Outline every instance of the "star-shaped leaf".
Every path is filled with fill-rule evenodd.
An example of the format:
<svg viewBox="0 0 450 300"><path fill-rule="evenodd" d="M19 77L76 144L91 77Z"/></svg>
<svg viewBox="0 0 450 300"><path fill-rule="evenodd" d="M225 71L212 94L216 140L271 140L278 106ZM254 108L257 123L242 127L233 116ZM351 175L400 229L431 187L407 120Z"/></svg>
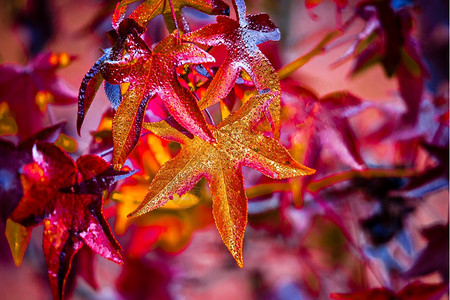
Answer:
<svg viewBox="0 0 450 300"><path fill-rule="evenodd" d="M417 43L411 35L412 25L410 13L406 10L394 11L389 0L377 1L370 0L366 1L361 1L358 5L358 10L361 14L362 18L367 19L366 26L340 60L341 61L348 57L356 56L356 60L351 74L355 74L376 63L380 63L389 77L396 75L398 82L400 94L406 104L407 110L403 116L403 123L411 125L415 124L419 116L420 106L423 94L425 77L428 77L428 72L419 54Z"/></svg>
<svg viewBox="0 0 450 300"><path fill-rule="evenodd" d="M131 220L126 216L136 209L148 191L148 187L155 176L163 164L170 160L174 155L170 152L167 141L151 133L140 139L135 149L130 155L129 162L133 169L140 169L135 175L123 181L119 188L111 194L111 199L116 202L115 232L120 235L124 234L131 223L145 223L145 227L149 225L147 221L139 222L142 220ZM198 203L199 199L198 195L190 192L178 197L174 197L173 201L169 201L164 207L171 211L174 210L184 210ZM154 224L157 218L153 215L149 215L149 221Z"/></svg>
<svg viewBox="0 0 450 300"><path fill-rule="evenodd" d="M122 258L119 252L120 246L114 238L107 222L102 214L102 198L99 192L106 181L113 182L130 174L129 172L119 171L113 171L111 165L99 157L91 155L82 156L75 162L58 147L50 143L40 142L35 145L32 152L34 162L23 167L21 178L24 191L24 196L12 214L11 219L15 222L28 227L44 223L43 247L48 269L48 274L52 293L55 299L63 299L65 281L70 270L73 257L84 244L100 255L116 263L122 263ZM93 183L97 181L98 187Z"/></svg>
<svg viewBox="0 0 450 300"><path fill-rule="evenodd" d="M21 168L33 161L32 156L32 149L35 142L42 141L55 142L60 133L63 123L60 123L53 126L43 129L20 143L17 146L12 143L0 140L0 223L4 223L11 213L12 213L22 197L23 193L20 177Z"/></svg>
<svg viewBox="0 0 450 300"><path fill-rule="evenodd" d="M335 161L356 170L364 169L364 163L359 151L358 141L349 121L350 117L365 109L368 105L355 96L345 91L332 93L321 98L311 91L290 80L284 80L282 84L282 95L285 119L281 139L289 144L289 148L295 159L313 168L317 168L322 161L320 155L325 148L336 157ZM294 180L292 189L294 197L294 203L298 206L302 206L306 188L313 177L305 177L298 180Z"/></svg>
<svg viewBox="0 0 450 300"><path fill-rule="evenodd" d="M296 176L313 174L314 170L308 168L294 161L285 148L277 141L253 130L252 126L262 117L264 111L275 96L269 93L254 96L239 109L219 124L217 128L212 128L216 143L211 144L197 137L190 139L165 122L145 124L145 128L166 139L180 143L182 148L177 156L164 164L154 179L144 200L138 208L130 216L138 216L164 205L177 194L182 195L191 189L202 177L206 178L213 197L213 216L222 239L239 265L243 266L242 248L245 229L247 222L247 200L243 184L243 178L241 166L251 167L272 178L282 179Z"/></svg>
<svg viewBox="0 0 450 300"><path fill-rule="evenodd" d="M205 26L198 30L190 33L183 36L183 39L197 43L212 46L224 45L227 50L227 55L214 77L205 94L199 103L200 109L204 109L227 97L234 85L239 75L241 70L245 70L250 76L258 91L269 89L275 93L276 97L273 101L267 112L267 117L270 122L276 138L279 138L280 120L280 85L278 76L273 67L265 55L260 50L257 45L267 41L276 41L280 39L280 33L278 29L272 22L267 14L246 15L246 9L244 0L238 0L233 3L237 13L238 21L225 16L217 16L217 23Z"/></svg>
<svg viewBox="0 0 450 300"><path fill-rule="evenodd" d="M73 58L66 53L46 53L36 56L29 64L22 66L15 64L4 64L0 65L0 101L6 101L14 115L19 128L18 134L22 137L27 137L33 132L43 127L44 114L49 103L57 105L71 104L76 102L76 91L71 88L64 80L57 76L56 71L61 68L67 66Z"/></svg>
<svg viewBox="0 0 450 300"><path fill-rule="evenodd" d="M184 32L189 32L189 26L182 12L182 8L187 7L191 7L208 14L229 14L229 6L221 0L144 0L130 15L129 17L137 22L142 26L146 26L148 21L149 21L158 15L162 14L164 18L167 27L170 32L178 28ZM117 5L112 18L113 27L117 27L118 23L122 19L127 6L140 0L123 0L117 4ZM173 13L175 16L177 25L174 24ZM173 8L172 12L171 4Z"/></svg>
<svg viewBox="0 0 450 300"><path fill-rule="evenodd" d="M127 40L129 35L133 33L138 34L142 34L146 29L137 24L134 20L127 19L120 23L118 30L118 36L115 37L115 41L113 47L105 50L103 55L98 59L84 77L79 88L78 101L77 126L77 130L80 135L81 128L82 124L96 94L103 80L100 70L103 63L107 60L115 60L119 59L124 55L123 50L124 44ZM108 97L111 102L112 106L118 106L121 101L121 95L109 95L107 86L105 86L105 91ZM112 102L111 99L115 99Z"/></svg>
<svg viewBox="0 0 450 300"><path fill-rule="evenodd" d="M102 64L101 73L104 79L111 84L130 83L125 93L114 118L112 127L114 144L113 164L118 168L122 165L136 144L139 137L147 104L151 97L157 93L173 117L184 127L192 133L209 142L213 142L214 138L211 133L192 93L181 85L177 79L176 67L187 63L196 64L214 61L214 58L193 44L189 43L183 43L179 40L176 31L164 39L151 51L139 36L137 32L133 32L125 44L127 48L127 53L120 62L108 60Z"/></svg>
<svg viewBox="0 0 450 300"><path fill-rule="evenodd" d="M315 156L322 149L326 148L329 150L346 165L354 169L363 169L364 163L359 152L357 138L349 122L349 118L367 108L369 104L364 102L359 98L352 94L346 91L341 91L332 93L320 98L313 92L303 87L292 81L286 81L283 85L284 103L287 109L288 119L288 124L296 124L298 133L302 136L306 134L305 130L311 132L307 135L312 139L308 141L303 139L298 140L294 135L291 141L304 143L309 142L310 146L306 148L305 160L309 160L307 156ZM313 142L316 138L319 141Z"/></svg>

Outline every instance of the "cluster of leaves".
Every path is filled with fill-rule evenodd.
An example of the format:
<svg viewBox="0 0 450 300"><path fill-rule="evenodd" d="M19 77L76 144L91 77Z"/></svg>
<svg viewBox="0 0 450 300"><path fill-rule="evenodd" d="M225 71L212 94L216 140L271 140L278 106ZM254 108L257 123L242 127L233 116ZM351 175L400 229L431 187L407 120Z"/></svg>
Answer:
<svg viewBox="0 0 450 300"><path fill-rule="evenodd" d="M448 99L427 92L425 86L428 72L412 34L413 14L408 6L396 7L393 0L360 0L348 21L342 22L341 12L348 7L347 1L336 1L337 29L326 36L314 49L277 71L258 45L280 40L280 31L266 13L248 14L244 0L231 0L232 9L222 0L123 0L116 5L112 17L112 29L108 34L111 44L83 78L78 95L77 130L79 134L101 84L111 105L92 138L89 154L80 156L75 162L67 153L73 150L74 139L61 133L62 124L42 128L53 119L46 106L76 103L76 94L54 73L75 59L67 54L39 54L25 67L7 64L0 65L0 133L11 141L0 141L0 196L1 218L16 264L21 264L33 227L43 224L43 248L51 290L55 299L63 299L73 261L84 260L83 269L92 269L92 251L125 267L116 285L124 297L145 299L148 282L134 280L145 272L159 278L152 283L156 297L171 298L168 291L173 277L166 263L148 263L148 252L153 249L181 255L195 233L214 222L223 242L239 266L244 267L244 254L259 250L245 248L244 235L248 226L249 244L255 241L254 229L265 232L268 243L281 236L301 261L302 283L312 298L328 297L329 293L349 289L330 287L322 279L331 271L345 269L347 283L356 293L332 293L332 299L411 299L438 299L448 292L448 222L421 230L428 245L419 253L413 250L407 228L409 216L425 202L430 193L448 187ZM356 19L366 21L365 26L334 66L353 58L354 64L351 74L355 76L375 64L380 64L388 77L396 77L404 110L364 100L345 90L322 96L299 82L294 75L296 70L324 51L330 42L339 38ZM264 286L261 297L285 298L273 295L276 284L271 283L262 264L249 260L248 277ZM386 121L365 137L354 127L354 119L374 109ZM183 12L185 6L217 17L215 22L193 26ZM169 34L151 45L150 25L161 14ZM119 235L132 234L125 242L125 259L104 215L115 216L115 232ZM393 160L376 158L378 144L387 144L402 153ZM410 280L438 271L443 283L429 284ZM394 259L393 248L403 250L410 267ZM369 273L384 287L367 290ZM73 268L95 288L96 284L89 272ZM306 8L315 19L312 10L323 1L305 1ZM295 281L290 287L289 297L303 294ZM366 234L363 241L349 229L356 226ZM423 165L418 150L423 150L428 161ZM401 284L388 284L378 278L386 277ZM372 270L376 262L381 262L384 270ZM350 202L355 198L361 200L358 206ZM28 138L37 128L42 130Z"/></svg>

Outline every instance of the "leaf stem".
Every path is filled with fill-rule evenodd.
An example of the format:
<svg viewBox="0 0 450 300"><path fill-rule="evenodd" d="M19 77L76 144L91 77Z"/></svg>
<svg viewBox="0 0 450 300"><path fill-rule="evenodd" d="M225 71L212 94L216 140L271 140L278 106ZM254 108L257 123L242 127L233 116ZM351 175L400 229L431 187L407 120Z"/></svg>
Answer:
<svg viewBox="0 0 450 300"><path fill-rule="evenodd" d="M326 45L339 36L342 35L342 30L337 29L327 34L317 46L307 53L301 56L295 60L288 64L283 67L277 71L279 79L282 80L288 77L298 69L300 68L308 62L314 57L322 53L323 53L323 49Z"/></svg>
<svg viewBox="0 0 450 300"><path fill-rule="evenodd" d="M353 14L343 25L338 28L327 34L312 50L286 65L277 71L279 79L282 80L290 76L291 74L311 60L314 57L318 55L323 53L326 49L325 48L330 42L341 36L344 32L349 26L356 19L357 15Z"/></svg>

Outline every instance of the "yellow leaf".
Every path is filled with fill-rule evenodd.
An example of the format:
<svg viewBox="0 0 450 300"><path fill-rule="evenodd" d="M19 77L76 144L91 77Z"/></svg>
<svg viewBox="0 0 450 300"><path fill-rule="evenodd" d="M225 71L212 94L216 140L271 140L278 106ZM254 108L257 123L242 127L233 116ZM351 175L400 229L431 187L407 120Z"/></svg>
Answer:
<svg viewBox="0 0 450 300"><path fill-rule="evenodd" d="M240 108L219 124L217 128L210 126L217 143L210 143L195 136L191 139L181 133L165 122L151 123L144 124L144 128L163 138L181 143L182 148L176 157L165 163L155 177L144 200L130 216L139 216L164 205L177 194L182 195L189 191L203 176L207 180L212 196L214 221L224 242L240 267L243 267L243 255L242 251L244 234L247 222L247 199L243 185L243 177L241 167L245 166L253 168L272 178L282 179L296 176L313 174L315 171L296 162L278 141L252 129L256 122L262 118L263 114L276 96L272 92L254 96Z"/></svg>
<svg viewBox="0 0 450 300"><path fill-rule="evenodd" d="M7 219L5 233L10 247L14 262L16 266L20 266L22 262L24 255L30 240L31 234L31 227L25 227L15 222L10 219Z"/></svg>

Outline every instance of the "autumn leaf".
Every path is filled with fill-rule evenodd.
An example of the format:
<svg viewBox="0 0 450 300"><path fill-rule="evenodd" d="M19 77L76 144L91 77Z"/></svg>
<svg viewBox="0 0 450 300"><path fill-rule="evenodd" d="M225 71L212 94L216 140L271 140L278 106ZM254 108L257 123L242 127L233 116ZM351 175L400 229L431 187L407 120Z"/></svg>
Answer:
<svg viewBox="0 0 450 300"><path fill-rule="evenodd" d="M308 168L294 161L284 147L278 142L255 131L251 128L262 116L264 111L275 96L269 93L254 96L239 109L227 118L212 130L217 142L212 144L197 137L190 139L176 130L165 122L145 124L145 128L166 139L180 143L182 148L177 156L164 164L154 179L144 200L137 209L130 216L138 216L162 206L176 195L182 195L191 189L202 177L206 178L213 197L213 216L222 239L239 265L243 267L243 260L242 253L244 232L247 222L247 200L243 184L241 166L247 166L253 168L270 177L280 179L296 176L313 174L314 170Z"/></svg>
<svg viewBox="0 0 450 300"><path fill-rule="evenodd" d="M23 167L21 177L24 193L23 197L10 217L15 222L27 227L31 227L44 223L43 247L48 269L48 275L53 296L56 299L63 299L65 282L70 269L73 257L82 246L86 245L96 253L116 263L122 263L122 258L119 252L120 246L114 238L107 222L102 213L102 198L99 194L105 183L111 183L129 175L131 172L114 171L110 165L99 157L91 155L82 156L75 162L59 148L50 143L40 142L33 147L32 155L34 162Z"/></svg>
<svg viewBox="0 0 450 300"><path fill-rule="evenodd" d="M184 35L182 39L189 41L209 46L215 46L224 45L227 50L227 55L213 79L204 95L199 103L200 109L204 109L226 98L233 87L241 71L245 70L251 78L259 92L270 89L276 96L266 113L268 119L271 124L275 138L279 139L280 121L280 85L277 74L267 57L260 50L257 45L267 41L276 41L280 39L280 33L278 29L272 22L267 14L246 15L246 8L244 0L238 0L233 3L237 14L237 21L225 16L217 16L217 23L205 26L198 30Z"/></svg>
<svg viewBox="0 0 450 300"><path fill-rule="evenodd" d="M388 77L396 76L399 86L399 92L407 107L407 111L403 114L403 123L411 125L415 124L418 118L424 89L424 82L428 72L419 54L417 43L411 35L412 23L410 14L407 10L403 9L396 11L392 8L389 0L375 1L361 1L358 5L358 10L363 18L367 21L366 26L340 60L341 61L352 56L356 56L356 60L352 70L352 75L359 73L368 67L376 63L380 63L384 69Z"/></svg>
<svg viewBox="0 0 450 300"><path fill-rule="evenodd" d="M128 40L128 36L133 33L137 34L141 34L146 30L131 19L127 19L122 22L118 29L118 36L115 37L116 39L112 48L104 49L104 54L98 59L84 77L80 85L78 97L77 129L79 135L81 128L83 122L95 96L101 84L104 80L100 71L102 64L107 60L113 60L118 59L124 55L123 51L124 43ZM121 94L112 96L108 94L107 87L105 87L105 91L113 107L116 109L121 100Z"/></svg>
<svg viewBox="0 0 450 300"><path fill-rule="evenodd" d="M356 170L362 170L365 166L359 150L358 139L348 119L366 108L370 105L345 90L329 94L319 98L314 92L303 87L291 80L284 80L282 84L282 98L285 118L283 128L282 141L287 141L295 159L316 169L322 160L320 154L325 149L334 155L335 161ZM293 182L294 203L298 206L302 206L304 193L312 177L305 177Z"/></svg>
<svg viewBox="0 0 450 300"><path fill-rule="evenodd" d="M360 170L364 167L364 163L358 148L358 141L348 119L367 108L370 104L363 101L354 95L346 91L340 91L328 94L320 98L313 92L291 81L286 81L283 85L283 90L286 109L288 113L289 122L296 125L299 130L299 134L304 135L304 131L313 131L308 135L313 139L319 139L313 144L322 149L326 148L329 150L346 165L354 169ZM318 148L309 150L307 155L314 155L318 153ZM295 135L291 138L295 141ZM301 140L304 144L307 140Z"/></svg>
<svg viewBox="0 0 450 300"><path fill-rule="evenodd" d="M128 255L135 257L143 257L154 249L161 250L166 253L178 253L186 248L196 232L214 223L210 205L202 204L197 204L194 206L186 209L182 208L176 209L161 209L142 216L134 222L138 225L132 228L132 238L130 243L127 248Z"/></svg>
<svg viewBox="0 0 450 300"><path fill-rule="evenodd" d="M229 14L229 6L221 0L145 0L128 16L142 26L146 26L149 21L158 15L162 14L167 27L170 33L171 32L176 29L185 32L189 32L189 26L187 21L182 12L182 8L187 7L191 7L207 14ZM112 25L116 28L123 17L127 6L140 0L123 0L117 4L117 5L112 18ZM176 18L176 25L173 16Z"/></svg>
<svg viewBox="0 0 450 300"><path fill-rule="evenodd" d="M208 141L213 142L214 138L207 126L205 119L197 105L197 101L190 91L182 86L177 79L176 67L187 63L196 64L214 61L214 58L193 44L189 43L183 43L179 40L176 31L164 39L151 51L137 33L133 31L126 43L127 53L122 60L118 61L107 60L102 64L101 73L104 79L111 84L129 83L128 87L114 117L112 127L114 144L113 163L119 169L136 144L139 137L147 104L151 97L157 93L173 117L184 127L192 133Z"/></svg>
<svg viewBox="0 0 450 300"><path fill-rule="evenodd" d="M4 64L0 65L0 101L6 101L16 121L19 126L18 131L19 136L23 138L28 136L37 129L41 129L43 125L44 114L46 113L48 104L61 105L71 104L76 102L76 92L62 79L56 74L57 70L67 66L75 58L65 53L44 53L37 56L30 62L24 66L16 64Z"/></svg>
<svg viewBox="0 0 450 300"><path fill-rule="evenodd" d="M33 161L32 156L32 149L35 142L42 141L55 142L60 133L63 123L60 123L53 126L43 129L20 143L17 146L10 142L0 140L0 195L0 223L4 223L9 216L13 211L19 202L23 195L23 192L20 177L21 168Z"/></svg>
<svg viewBox="0 0 450 300"><path fill-rule="evenodd" d="M136 209L148 191L148 187L162 165L175 156L169 148L168 142L150 132L146 136L140 139L136 147L131 154L128 162L133 169L139 170L131 177L123 181L117 190L112 193L110 197L112 201L116 202L116 207L115 232L120 235L124 234L131 223L137 223L141 224L140 220L131 220L126 216ZM180 197L175 197L164 206L170 210L185 209L197 204L199 201L199 194L190 192ZM150 221L154 224L155 218L149 216ZM148 225L145 219L143 222Z"/></svg>

